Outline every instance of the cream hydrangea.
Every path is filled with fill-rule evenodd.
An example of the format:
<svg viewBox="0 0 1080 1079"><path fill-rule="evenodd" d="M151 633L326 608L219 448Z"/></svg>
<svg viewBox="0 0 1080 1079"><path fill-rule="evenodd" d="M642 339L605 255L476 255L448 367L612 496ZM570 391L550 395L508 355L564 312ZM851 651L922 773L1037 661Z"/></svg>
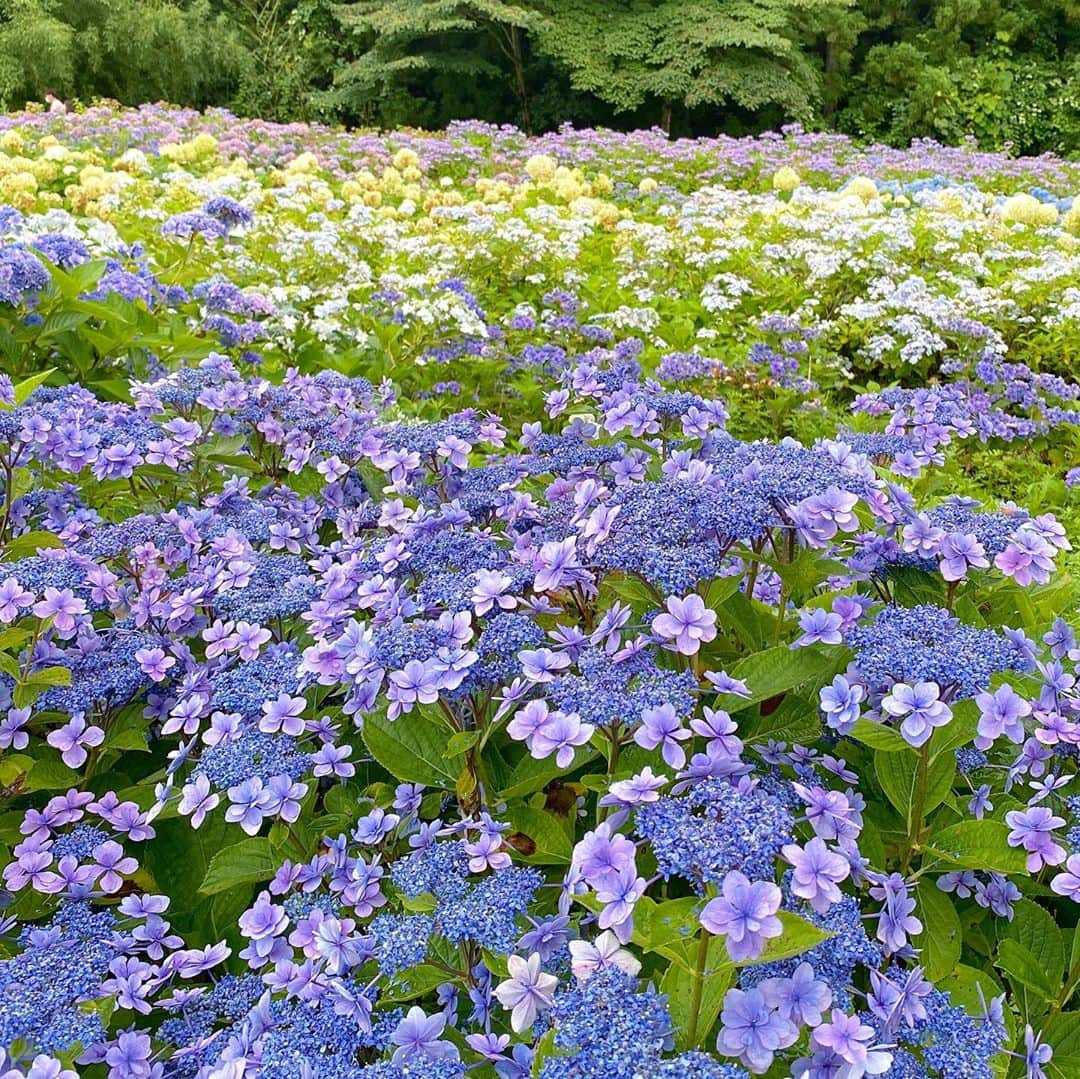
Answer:
<svg viewBox="0 0 1080 1079"><path fill-rule="evenodd" d="M869 202L879 197L879 191L874 180L865 176L856 176L847 183L840 194L856 196L864 202Z"/></svg>
<svg viewBox="0 0 1080 1079"><path fill-rule="evenodd" d="M1027 193L1018 193L1004 200L999 209L999 214L1003 224L1021 224L1039 227L1053 225L1057 220L1059 214L1055 205L1044 203Z"/></svg>
<svg viewBox="0 0 1080 1079"><path fill-rule="evenodd" d="M525 173L536 183L545 183L554 178L558 165L555 159L548 155L538 154L530 157L527 161L524 168Z"/></svg>
<svg viewBox="0 0 1080 1079"><path fill-rule="evenodd" d="M802 182L800 175L792 166L783 166L774 173L772 180L772 186L775 191L782 192L787 192L794 191Z"/></svg>

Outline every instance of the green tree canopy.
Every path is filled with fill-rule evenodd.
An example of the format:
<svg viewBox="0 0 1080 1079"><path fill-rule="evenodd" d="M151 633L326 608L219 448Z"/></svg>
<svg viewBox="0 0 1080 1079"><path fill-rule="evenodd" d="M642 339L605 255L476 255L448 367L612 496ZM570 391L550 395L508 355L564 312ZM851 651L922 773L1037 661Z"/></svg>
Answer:
<svg viewBox="0 0 1080 1079"><path fill-rule="evenodd" d="M353 103L398 92L420 73L464 79L491 78L504 81L508 71L526 129L530 126L528 89L526 85L524 31L538 30L544 22L534 6L494 0L355 0L332 7L344 30L361 43L360 55L335 73L334 92L339 101Z"/></svg>
<svg viewBox="0 0 1080 1079"><path fill-rule="evenodd" d="M108 96L129 103L164 99L184 104L204 105L225 99L235 90L244 61L237 30L227 18L213 11L209 0L183 4L159 0L0 0L0 105L17 108L28 100L39 100L47 88L64 97Z"/></svg>
<svg viewBox="0 0 1080 1079"><path fill-rule="evenodd" d="M752 111L774 104L792 118L810 119L820 90L820 71L812 55L805 51L799 38L834 6L825 0L631 0L615 5L602 0L550 0L547 19L537 34L540 47L568 69L572 86L594 94L619 111L635 110L650 102L660 106L663 126L669 127L671 106L732 105Z"/></svg>

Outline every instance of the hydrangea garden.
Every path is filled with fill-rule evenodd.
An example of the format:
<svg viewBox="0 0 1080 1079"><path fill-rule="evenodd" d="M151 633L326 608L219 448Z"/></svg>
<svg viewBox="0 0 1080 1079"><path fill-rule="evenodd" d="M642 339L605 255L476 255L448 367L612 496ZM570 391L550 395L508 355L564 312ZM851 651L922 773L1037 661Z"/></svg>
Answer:
<svg viewBox="0 0 1080 1079"><path fill-rule="evenodd" d="M1080 165L922 144L901 152L794 129L753 139L682 140L569 129L538 138L473 122L436 133L351 134L156 106L0 117L0 1076L4 1079L748 1079L1080 1077L1080 622L1073 571L1080 563L1080 201Z"/></svg>

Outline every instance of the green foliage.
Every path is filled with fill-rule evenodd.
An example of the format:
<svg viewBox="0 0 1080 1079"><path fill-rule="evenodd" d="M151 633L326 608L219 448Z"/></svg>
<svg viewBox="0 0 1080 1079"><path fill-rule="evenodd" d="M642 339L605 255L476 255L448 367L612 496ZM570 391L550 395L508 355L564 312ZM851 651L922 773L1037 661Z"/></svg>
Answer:
<svg viewBox="0 0 1080 1079"><path fill-rule="evenodd" d="M867 0L632 0L614 5L601 0L0 0L0 106L12 108L41 98L48 88L65 98L228 105L243 114L282 120L317 118L356 125L441 127L456 117L515 123L528 131L554 128L567 121L586 126L638 127L658 124L676 134L743 134L794 120L900 145L925 135L952 144L973 136L983 147L1010 147L1021 153L1080 150L1080 7L1075 0L989 0Z"/></svg>
<svg viewBox="0 0 1080 1079"><path fill-rule="evenodd" d="M91 98L99 95L129 103L162 100L202 106L230 99L236 88L246 60L237 27L223 14L214 11L209 0L197 0L184 4L162 0L0 0L0 104L7 108L20 106L27 100L39 100L48 88L61 97Z"/></svg>
<svg viewBox="0 0 1080 1079"><path fill-rule="evenodd" d="M336 60L331 45L337 24L323 0L226 0L225 7L237 29L244 46L245 59L232 105L241 113L283 119L307 119L313 108L317 95L328 87Z"/></svg>
<svg viewBox="0 0 1080 1079"><path fill-rule="evenodd" d="M810 120L820 89L818 72L809 55L799 47L796 15L822 13L829 5L816 0L698 0L635 0L614 7L600 0L556 0L550 6L550 17L538 34L539 46L569 70L573 87L595 94L618 112L636 109L649 102L661 103L663 126L670 127L672 105L676 103L690 109L703 105L735 105L752 111L778 104L789 117Z"/></svg>
<svg viewBox="0 0 1080 1079"><path fill-rule="evenodd" d="M986 146L1010 145L1022 154L1050 149L1069 151L1080 145L1080 112L1074 77L1079 43L1074 0L1049 0L1031 5L1009 0L974 3L963 0L939 0L927 5L908 5L879 0L861 7L867 23L852 61L850 83L840 91L839 125L846 130L901 144L923 135L954 143L970 135Z"/></svg>
<svg viewBox="0 0 1080 1079"><path fill-rule="evenodd" d="M524 31L539 29L544 22L538 11L525 5L494 0L354 0L333 5L333 11L346 35L359 47L355 58L335 69L333 88L326 98L332 105L358 111L373 119L371 103L379 100L392 115L403 99L413 96L418 82L438 85L443 78L508 83L518 100L522 122L529 127L529 109L524 67Z"/></svg>

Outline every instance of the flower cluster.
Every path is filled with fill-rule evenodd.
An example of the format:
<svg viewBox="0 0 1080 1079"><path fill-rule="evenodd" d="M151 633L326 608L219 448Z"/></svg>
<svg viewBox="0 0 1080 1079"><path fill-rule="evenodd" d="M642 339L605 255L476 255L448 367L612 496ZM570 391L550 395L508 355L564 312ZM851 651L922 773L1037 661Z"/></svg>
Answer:
<svg viewBox="0 0 1080 1079"><path fill-rule="evenodd" d="M55 162L0 220L0 330L36 369L0 380L1 1079L353 1079L683 1079L1066 1076L1076 1070L1080 971L1069 938L1080 896L1080 677L1069 497L1050 431L1072 438L1080 386L1004 357L1017 313L964 283L1008 265L1014 306L1036 311L1038 282L1057 278L1070 233L1042 211L1019 216L986 188L918 181L910 164L882 164L879 179L841 177L811 135L729 147L719 165L702 150L569 132L539 142L465 125L441 136L351 136L142 109L122 153L107 138L107 109L64 120L0 121L0 177L18 160ZM853 360L838 343L862 340L858 357L941 378L846 398L829 388ZM994 496L994 468L1018 441L1050 478L1028 509ZM901 270L930 227L951 238L956 272L936 285ZM784 296L789 275L823 302L753 308L756 296ZM760 235L761 277L744 254L747 231ZM131 220L144 243L120 244L120 223ZM960 460L984 478L959 490ZM758 168L789 164L759 191ZM269 281L275 258L298 268ZM663 182L629 182L645 166Z"/></svg>

